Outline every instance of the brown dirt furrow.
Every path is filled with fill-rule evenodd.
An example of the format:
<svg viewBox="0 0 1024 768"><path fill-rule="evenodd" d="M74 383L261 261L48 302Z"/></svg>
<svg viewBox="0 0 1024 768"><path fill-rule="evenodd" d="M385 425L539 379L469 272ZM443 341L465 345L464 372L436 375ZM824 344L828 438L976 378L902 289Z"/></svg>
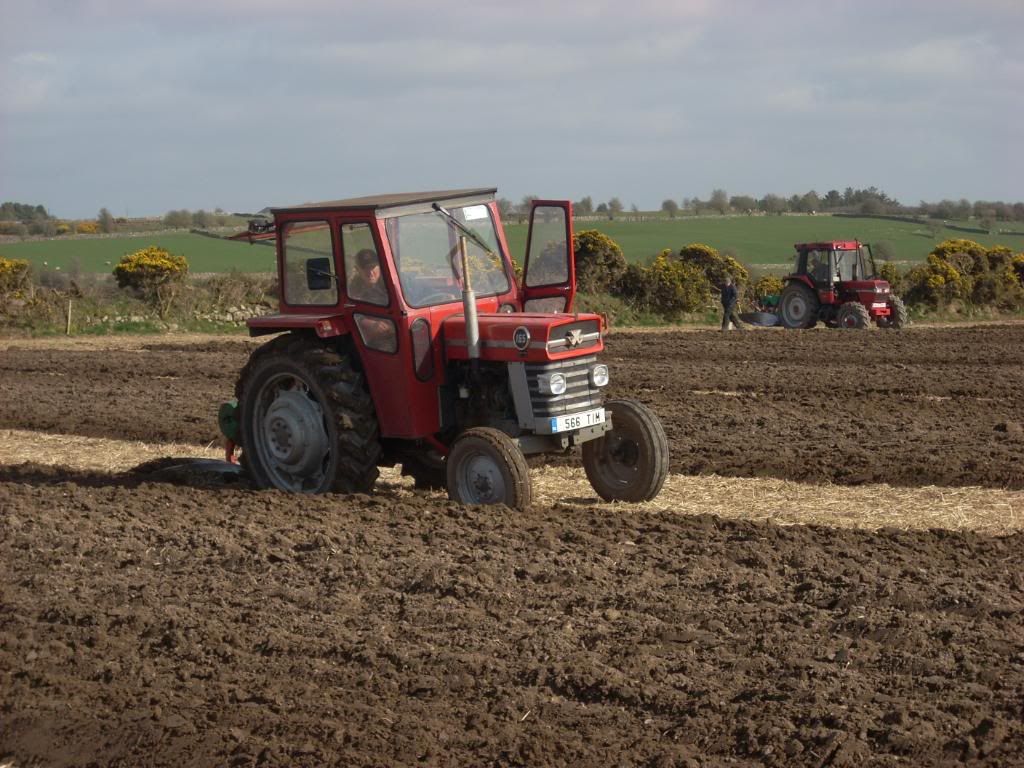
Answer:
<svg viewBox="0 0 1024 768"><path fill-rule="evenodd" d="M948 765L963 761L1008 766L1024 762L1024 580L1024 533L996 539L966 532L862 532L556 504L515 515L502 508L463 508L435 498L305 497L227 489L205 490L30 465L0 470L0 612L0 756L19 765L500 765Z"/></svg>
<svg viewBox="0 0 1024 768"><path fill-rule="evenodd" d="M647 403L661 416L672 447L672 472L747 477L767 476L805 482L851 485L873 483L1024 488L1024 418L1019 414L1024 397L1024 324L912 329L899 333L816 330L804 332L617 331L610 335L605 359L612 367L611 395L634 397ZM44 344L10 343L0 354L0 428L37 430L130 440L188 442L204 446L217 439L216 406L232 396L234 380L255 342L242 338L184 342L175 340L115 341L104 351L92 339L80 350L74 340Z"/></svg>

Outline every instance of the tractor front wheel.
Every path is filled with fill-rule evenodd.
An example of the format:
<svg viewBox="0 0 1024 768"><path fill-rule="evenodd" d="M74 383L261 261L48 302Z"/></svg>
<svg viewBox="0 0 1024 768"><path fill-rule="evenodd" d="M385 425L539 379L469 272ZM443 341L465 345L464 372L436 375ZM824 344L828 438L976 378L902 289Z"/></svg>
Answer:
<svg viewBox="0 0 1024 768"><path fill-rule="evenodd" d="M377 460L381 452L376 414L362 377L347 356L318 341L294 333L276 338L254 352L235 385L240 410L239 429L245 467L256 487L308 493L341 492L371 492L378 475Z"/></svg>
<svg viewBox="0 0 1024 768"><path fill-rule="evenodd" d="M465 430L455 441L446 461L447 485L450 498L455 501L467 504L504 504L513 509L524 510L530 505L532 492L528 465L522 451L513 439L499 430L487 427L477 427Z"/></svg>
<svg viewBox="0 0 1024 768"><path fill-rule="evenodd" d="M669 460L669 445L663 428L657 417L644 405L634 400L609 400L605 406L611 415L612 429L599 438L583 443L582 456L585 472L594 490L606 501L616 500L638 502L652 500L660 491L668 474Z"/></svg>
<svg viewBox="0 0 1024 768"><path fill-rule="evenodd" d="M800 329L813 328L817 323L820 304L818 297L810 288L802 283L793 281L788 283L782 292L779 301L779 315L783 326L789 329Z"/></svg>
<svg viewBox="0 0 1024 768"><path fill-rule="evenodd" d="M889 303L890 313L888 317L879 318L878 323L880 328L897 330L906 326L909 318L907 309L902 299L896 296L891 296Z"/></svg>
<svg viewBox="0 0 1024 768"><path fill-rule="evenodd" d="M870 316L866 307L862 304L858 302L847 302L840 306L836 316L836 320L838 328L857 329L866 329L870 322Z"/></svg>

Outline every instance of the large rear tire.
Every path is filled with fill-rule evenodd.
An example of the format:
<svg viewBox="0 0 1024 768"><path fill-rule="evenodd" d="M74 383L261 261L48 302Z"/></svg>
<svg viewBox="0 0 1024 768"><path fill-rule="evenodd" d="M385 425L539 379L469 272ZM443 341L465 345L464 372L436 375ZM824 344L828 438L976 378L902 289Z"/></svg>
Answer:
<svg viewBox="0 0 1024 768"><path fill-rule="evenodd" d="M524 510L531 504L532 491L528 465L520 448L509 436L499 430L486 427L477 427L465 430L455 441L446 461L447 483L449 495L452 500L467 504L504 504L513 509Z"/></svg>
<svg viewBox="0 0 1024 768"><path fill-rule="evenodd" d="M316 340L296 334L288 334L275 339L255 351L239 376L235 389L240 411L239 428L245 468L256 487L308 493L341 492L371 492L379 474L376 464L381 452L378 422L362 376L346 355Z"/></svg>
<svg viewBox="0 0 1024 768"><path fill-rule="evenodd" d="M858 302L846 302L840 306L836 316L836 323L838 328L855 329L866 329L870 323L870 316L866 307L862 304Z"/></svg>
<svg viewBox="0 0 1024 768"><path fill-rule="evenodd" d="M897 296L891 296L889 303L890 314L888 317L880 318L878 324L880 328L896 330L904 328L907 324L909 319L908 311L902 299Z"/></svg>
<svg viewBox="0 0 1024 768"><path fill-rule="evenodd" d="M601 437L583 444L582 455L585 472L594 490L606 501L642 502L655 498L664 484L669 469L669 445L663 428L657 417L644 405L635 400L609 400L604 407L611 413L612 429Z"/></svg>
<svg viewBox="0 0 1024 768"><path fill-rule="evenodd" d="M789 329L804 329L814 327L817 323L820 304L818 297L809 287L800 282L790 281L780 294L779 305L779 316L783 326Z"/></svg>

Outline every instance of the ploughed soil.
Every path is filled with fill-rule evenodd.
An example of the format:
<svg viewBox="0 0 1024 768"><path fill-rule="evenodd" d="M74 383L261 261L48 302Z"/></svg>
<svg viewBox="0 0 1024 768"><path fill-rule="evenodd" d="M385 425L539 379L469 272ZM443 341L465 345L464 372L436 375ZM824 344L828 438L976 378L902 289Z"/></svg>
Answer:
<svg viewBox="0 0 1024 768"><path fill-rule="evenodd" d="M610 335L604 357L612 371L611 397L634 397L651 406L663 422L671 445L671 470L676 473L775 477L806 482L849 484L884 482L896 485L976 485L1024 489L1024 325L909 329L903 332L814 330L803 332L772 330L737 332L616 332ZM133 349L81 350L65 347L0 344L0 426L151 442L190 442L204 445L220 439L216 419L217 405L233 396L234 380L256 342L241 338L186 344L144 340Z"/></svg>
<svg viewBox="0 0 1024 768"><path fill-rule="evenodd" d="M385 484L377 496L298 497L228 485L156 483L141 472L113 475L7 462L0 460L0 766L368 765L795 765L1024 765L1024 532L996 538L968 532L847 529L758 523L574 503L513 513L504 508L468 508ZM1024 487L1020 406L1024 384L1024 327L994 327L879 332L614 333L608 342L614 395L636 397L660 413L673 447L673 471L775 476L812 481ZM227 397L251 343L219 340L183 345L163 340L97 352L45 344L0 346L0 427L138 440L207 443L216 439L216 405Z"/></svg>

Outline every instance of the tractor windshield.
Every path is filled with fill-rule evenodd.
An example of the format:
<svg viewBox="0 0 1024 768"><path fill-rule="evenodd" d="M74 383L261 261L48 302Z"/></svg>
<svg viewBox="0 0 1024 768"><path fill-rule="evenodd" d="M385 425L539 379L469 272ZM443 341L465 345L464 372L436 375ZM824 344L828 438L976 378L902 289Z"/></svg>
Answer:
<svg viewBox="0 0 1024 768"><path fill-rule="evenodd" d="M410 306L421 307L437 305L461 300L462 280L462 267L458 244L460 236L465 238L471 285L478 297L508 292L510 284L501 256L494 222L488 207L484 205L471 205L448 209L447 213L459 224L454 223L444 214L437 211L389 218L385 223L390 246L396 263L403 293ZM475 237L466 237L458 225L472 232Z"/></svg>
<svg viewBox="0 0 1024 768"><path fill-rule="evenodd" d="M844 249L834 251L835 267L837 279L841 281L853 281L866 279L867 273L861 251L858 249Z"/></svg>

